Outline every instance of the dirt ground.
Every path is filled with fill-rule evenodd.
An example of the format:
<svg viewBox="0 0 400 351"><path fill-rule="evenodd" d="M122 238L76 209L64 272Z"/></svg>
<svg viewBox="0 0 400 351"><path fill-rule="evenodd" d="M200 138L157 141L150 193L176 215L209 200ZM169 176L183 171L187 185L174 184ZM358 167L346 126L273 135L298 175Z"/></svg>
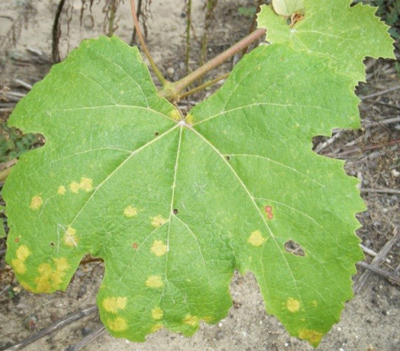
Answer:
<svg viewBox="0 0 400 351"><path fill-rule="evenodd" d="M363 100L360 107L363 123L363 131L336 131L335 137L315 137L315 146L320 154L345 159L347 173L360 178L363 190L362 195L369 209L357 216L363 226L357 232L364 246L378 253L395 234L395 227L400 225L400 119L400 89ZM257 284L251 273L243 277L236 274L230 286L234 304L226 319L213 326L203 324L191 339L163 330L149 336L146 343L141 344L113 338L104 331L81 349L86 351L207 350L302 351L314 349L304 342L291 337L275 318L266 314ZM35 295L27 292L14 280L11 273L2 274L0 284L0 351L48 326L67 315L95 304L95 297L103 275L103 265L97 262L81 265L67 291L48 295ZM362 290L357 292L354 299L346 304L341 320L323 340L318 350L325 351L400 351L400 287L377 275L372 275ZM32 7L27 24L23 19L15 46L8 43L0 47L1 67L0 88L27 93L14 79L21 79L30 84L40 80L50 68L52 25L58 2L54 0L31 0ZM184 0L153 0L147 23L149 48L156 62L169 79L176 80L182 77L186 70L184 60L186 18ZM254 6L255 0L225 0L218 3L209 37L208 58L212 57L247 35L252 18L239 14L238 8ZM95 1L93 7L94 26L88 9L84 14L81 27L79 23L81 0L71 0L67 3L70 10L61 17L60 53L63 58L84 39L98 36L104 29L102 8L104 1ZM97 315L93 313L25 347L27 351L42 350L69 351L84 338L102 327ZM393 60L367 60L368 83L359 85L358 94L364 97L399 85L400 69ZM203 34L204 20L204 1L193 0L192 26L193 30L190 66L195 69L199 60L199 42ZM29 0L0 1L0 45L23 9ZM128 1L119 7L117 35L129 43L132 33L132 23ZM400 240L397 240L379 268L391 273L400 267ZM190 107L206 95L211 94L211 90L196 95L182 102L182 108ZM7 270L4 260L5 240L0 238L0 272ZM227 62L209 77L217 76L230 70L234 62ZM11 112L4 109L0 116L4 121ZM357 284L364 269L360 269L353 281ZM367 255L364 261L370 263L373 257Z"/></svg>

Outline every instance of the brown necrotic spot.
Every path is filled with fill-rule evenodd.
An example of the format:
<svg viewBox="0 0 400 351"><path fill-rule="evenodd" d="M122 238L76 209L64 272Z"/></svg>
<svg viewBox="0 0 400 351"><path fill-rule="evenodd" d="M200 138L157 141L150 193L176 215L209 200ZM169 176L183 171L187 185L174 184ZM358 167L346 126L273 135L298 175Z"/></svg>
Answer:
<svg viewBox="0 0 400 351"><path fill-rule="evenodd" d="M14 241L16 243L17 243L21 240L19 238L15 238Z"/></svg>
<svg viewBox="0 0 400 351"><path fill-rule="evenodd" d="M156 136L160 135L159 134L159 132L157 131L153 134Z"/></svg>
<svg viewBox="0 0 400 351"><path fill-rule="evenodd" d="M53 247L55 246L55 243L54 242L50 242L50 246Z"/></svg>
<svg viewBox="0 0 400 351"><path fill-rule="evenodd" d="M138 245L135 241L132 245L133 248L136 249L138 248Z"/></svg>
<svg viewBox="0 0 400 351"><path fill-rule="evenodd" d="M226 156L225 156L227 161L230 161L231 157L228 155Z"/></svg>
<svg viewBox="0 0 400 351"><path fill-rule="evenodd" d="M287 252L292 254L296 256L305 256L305 253L301 245L296 242L292 240L288 240L285 244L284 247L286 251Z"/></svg>
<svg viewBox="0 0 400 351"><path fill-rule="evenodd" d="M178 209L173 209L173 213L174 215L178 214L179 210L178 212Z"/></svg>

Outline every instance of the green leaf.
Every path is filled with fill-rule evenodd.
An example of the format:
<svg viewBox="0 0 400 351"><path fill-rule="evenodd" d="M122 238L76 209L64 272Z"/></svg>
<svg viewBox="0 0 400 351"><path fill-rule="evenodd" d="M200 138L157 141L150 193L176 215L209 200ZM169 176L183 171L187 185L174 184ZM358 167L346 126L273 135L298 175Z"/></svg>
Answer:
<svg viewBox="0 0 400 351"><path fill-rule="evenodd" d="M289 16L295 13L296 12L303 10L304 6L303 4L303 0L272 0L272 4L274 9L277 14L284 16Z"/></svg>
<svg viewBox="0 0 400 351"><path fill-rule="evenodd" d="M327 57L331 60L330 64L339 72L351 76L354 80L354 86L359 81L365 81L365 68L363 62L365 56L395 58L393 51L393 41L387 32L388 28L375 16L376 8L359 4L350 8L351 0L324 1L320 0L304 0L305 18L290 28L284 18L276 15L272 9L264 5L258 17L258 26L267 29L267 40L272 43L286 43L298 51L303 51L323 57Z"/></svg>
<svg viewBox="0 0 400 351"><path fill-rule="evenodd" d="M338 74L329 58L282 43L259 47L241 60L223 87L211 98L195 107L184 120L173 105L159 97L137 49L131 48L118 39L103 37L85 42L60 64L19 103L9 121L27 133L42 133L46 139L45 146L23 155L8 177L3 194L6 202L9 228L7 259L23 287L38 293L65 290L82 257L88 253L105 259L105 275L98 297L101 319L112 335L142 342L146 335L162 327L188 335L194 334L201 320L214 324L226 316L231 305L229 284L235 269L253 272L259 283L267 311L280 319L290 333L317 346L323 336L339 318L344 302L352 297L351 275L355 273L355 263L363 257L354 232L359 226L354 214L365 209L356 187L358 180L345 176L343 162L321 157L311 151L313 135L330 134L332 128L354 128L360 126L352 74ZM289 246L299 247L295 253Z"/></svg>

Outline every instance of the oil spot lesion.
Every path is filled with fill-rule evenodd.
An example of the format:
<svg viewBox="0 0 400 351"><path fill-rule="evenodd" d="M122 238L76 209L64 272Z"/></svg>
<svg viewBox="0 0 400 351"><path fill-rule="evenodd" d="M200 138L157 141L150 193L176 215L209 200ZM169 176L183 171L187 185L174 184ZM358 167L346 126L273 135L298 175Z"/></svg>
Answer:
<svg viewBox="0 0 400 351"><path fill-rule="evenodd" d="M267 239L263 237L261 232L259 231L261 230L257 230L253 232L252 232L249 238L248 239L248 243L256 247L262 246L265 242L266 240Z"/></svg>
<svg viewBox="0 0 400 351"><path fill-rule="evenodd" d="M126 319L122 317L118 317L111 319L107 319L107 324L110 329L116 332L119 332L124 331L128 329L128 325Z"/></svg>
<svg viewBox="0 0 400 351"><path fill-rule="evenodd" d="M57 194L60 195L65 195L66 191L66 190L65 186L61 185L61 187L60 185L57 191Z"/></svg>
<svg viewBox="0 0 400 351"><path fill-rule="evenodd" d="M189 115L188 113L185 119L185 122L190 125L193 125L194 121L194 119L193 114L192 116L189 112Z"/></svg>
<svg viewBox="0 0 400 351"><path fill-rule="evenodd" d="M166 223L168 221L160 214L156 216L151 218L151 225L155 228L156 228Z"/></svg>
<svg viewBox="0 0 400 351"><path fill-rule="evenodd" d="M78 243L78 238L76 234L77 232L78 231L70 226L68 226L68 227L65 231L65 233L63 239L65 244L70 247L76 247Z"/></svg>
<svg viewBox="0 0 400 351"><path fill-rule="evenodd" d="M154 333L163 328L163 324L161 323L156 323L156 324L152 326L151 331L151 333Z"/></svg>
<svg viewBox="0 0 400 351"><path fill-rule="evenodd" d="M295 313L299 311L300 309L300 301L299 301L296 299L290 297L286 302L286 307L290 312Z"/></svg>
<svg viewBox="0 0 400 351"><path fill-rule="evenodd" d="M160 288L164 286L164 284L162 280L161 276L152 275L147 278L146 283L145 283L147 287L154 289Z"/></svg>
<svg viewBox="0 0 400 351"><path fill-rule="evenodd" d="M127 297L106 297L102 302L104 309L108 312L116 314L119 310L123 310L126 308L127 302Z"/></svg>
<svg viewBox="0 0 400 351"><path fill-rule="evenodd" d="M43 203L42 197L38 195L33 197L32 197L29 208L34 211L38 210L42 207Z"/></svg>
<svg viewBox="0 0 400 351"><path fill-rule="evenodd" d="M285 242L284 247L285 251L296 256L300 256L303 257L305 256L305 252L301 245L298 243L292 240L289 240Z"/></svg>
<svg viewBox="0 0 400 351"><path fill-rule="evenodd" d="M194 316L189 314L185 316L182 322L187 325L188 325L192 327L197 327L199 324L199 318L196 316Z"/></svg>
<svg viewBox="0 0 400 351"><path fill-rule="evenodd" d="M306 340L312 344L313 346L317 346L320 342L322 338L323 334L314 330L304 329L306 328L299 330L299 338L305 340Z"/></svg>
<svg viewBox="0 0 400 351"><path fill-rule="evenodd" d="M174 120L177 121L183 120L182 119L182 117L180 113L177 109L172 110L169 114L169 117Z"/></svg>
<svg viewBox="0 0 400 351"><path fill-rule="evenodd" d="M151 248L151 252L157 256L162 256L166 254L168 250L167 245L161 240L154 240L153 244Z"/></svg>
<svg viewBox="0 0 400 351"><path fill-rule="evenodd" d="M137 208L134 207L130 205L124 209L124 216L127 218L132 218L136 216L137 216L138 212Z"/></svg>
<svg viewBox="0 0 400 351"><path fill-rule="evenodd" d="M164 314L164 311L159 307L157 307L152 310L152 318L156 320L158 320L162 319L162 318Z"/></svg>
<svg viewBox="0 0 400 351"><path fill-rule="evenodd" d="M11 262L15 272L21 274L25 274L27 270L25 263L26 259L31 255L31 251L29 249L26 245L20 245L16 251L16 256L17 258L12 260L12 262Z"/></svg>
<svg viewBox="0 0 400 351"><path fill-rule="evenodd" d="M34 280L36 284L35 292L46 293L50 293L50 292L60 288L61 283L62 283L67 271L70 267L66 258L53 258L55 268L53 268L51 264L47 263L41 264L38 268L38 276Z"/></svg>
<svg viewBox="0 0 400 351"><path fill-rule="evenodd" d="M69 186L69 188L71 192L76 194L79 193L80 190L82 190L86 192L90 192L93 188L93 180L90 178L82 177L79 183L75 181L71 182Z"/></svg>

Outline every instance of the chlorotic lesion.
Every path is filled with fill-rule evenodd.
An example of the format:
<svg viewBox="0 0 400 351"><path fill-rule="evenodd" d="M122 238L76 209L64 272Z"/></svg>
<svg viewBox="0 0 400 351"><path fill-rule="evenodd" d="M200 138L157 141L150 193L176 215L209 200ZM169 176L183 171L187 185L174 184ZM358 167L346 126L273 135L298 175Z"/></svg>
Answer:
<svg viewBox="0 0 400 351"><path fill-rule="evenodd" d="M161 323L157 323L151 327L151 333L154 333L162 328L163 328L163 324Z"/></svg>
<svg viewBox="0 0 400 351"><path fill-rule="evenodd" d="M102 302L104 309L108 312L115 314L120 310L124 310L126 308L127 302L127 297L106 297Z"/></svg>
<svg viewBox="0 0 400 351"><path fill-rule="evenodd" d="M42 207L43 203L41 196L37 195L39 196L36 196L32 197L29 208L34 211L38 210Z"/></svg>
<svg viewBox="0 0 400 351"><path fill-rule="evenodd" d="M167 245L161 240L154 240L153 244L151 248L151 252L157 256L162 256L166 254L167 250Z"/></svg>
<svg viewBox="0 0 400 351"><path fill-rule="evenodd" d="M138 212L137 208L134 207L130 205L124 209L124 216L127 218L132 218L136 216L137 216Z"/></svg>
<svg viewBox="0 0 400 351"><path fill-rule="evenodd" d="M289 311L293 313L298 312L300 308L300 302L296 299L290 297L286 302L286 306Z"/></svg>
<svg viewBox="0 0 400 351"><path fill-rule="evenodd" d="M197 327L199 324L199 318L196 316L194 316L189 314L187 315L186 315L182 322L187 325L194 327Z"/></svg>
<svg viewBox="0 0 400 351"><path fill-rule="evenodd" d="M66 191L66 190L65 186L61 185L61 187L60 185L57 191L57 194L60 195L65 195Z"/></svg>
<svg viewBox="0 0 400 351"><path fill-rule="evenodd" d="M170 118L176 121L180 121L182 118L180 112L176 109L173 110L168 114Z"/></svg>
<svg viewBox="0 0 400 351"><path fill-rule="evenodd" d="M163 315L164 315L164 311L159 307L157 307L153 309L151 313L152 314L152 318L156 320L158 320L162 319Z"/></svg>
<svg viewBox="0 0 400 351"><path fill-rule="evenodd" d="M90 192L93 188L93 180L90 178L82 177L79 183L75 181L71 182L69 186L69 188L71 192L76 194L79 193L80 190L82 190L86 192Z"/></svg>
<svg viewBox="0 0 400 351"><path fill-rule="evenodd" d="M118 317L111 319L107 319L107 324L110 329L116 332L119 332L124 331L128 329L128 325L126 319L122 317Z"/></svg>
<svg viewBox="0 0 400 351"><path fill-rule="evenodd" d="M156 216L151 218L151 225L155 228L156 228L166 223L168 221L160 214Z"/></svg>
<svg viewBox="0 0 400 351"><path fill-rule="evenodd" d="M76 234L77 233L76 229L75 229L70 226L68 226L63 237L64 242L67 246L72 247L77 246L78 242L78 238Z"/></svg>
<svg viewBox="0 0 400 351"><path fill-rule="evenodd" d="M307 341L314 346L317 346L320 342L322 339L323 334L314 330L304 329L306 328L299 330L299 338Z"/></svg>
<svg viewBox="0 0 400 351"><path fill-rule="evenodd" d="M66 258L53 258L54 266L48 263L41 264L38 268L38 276L34 280L36 284L36 289L35 287L34 292L43 293L49 293L60 288L67 271L70 267Z"/></svg>
<svg viewBox="0 0 400 351"><path fill-rule="evenodd" d="M26 245L20 245L16 251L16 258L11 261L12 265L16 273L23 274L25 274L27 270L25 263L26 259L31 255L31 251L29 249Z"/></svg>
<svg viewBox="0 0 400 351"><path fill-rule="evenodd" d="M146 283L145 283L147 287L155 289L160 288L164 286L164 284L162 280L161 276L152 275L147 278Z"/></svg>
<svg viewBox="0 0 400 351"><path fill-rule="evenodd" d="M248 239L248 243L254 246L258 247L262 245L263 245L266 240L266 238L264 238L259 230L255 230L257 231L252 232L249 238Z"/></svg>

